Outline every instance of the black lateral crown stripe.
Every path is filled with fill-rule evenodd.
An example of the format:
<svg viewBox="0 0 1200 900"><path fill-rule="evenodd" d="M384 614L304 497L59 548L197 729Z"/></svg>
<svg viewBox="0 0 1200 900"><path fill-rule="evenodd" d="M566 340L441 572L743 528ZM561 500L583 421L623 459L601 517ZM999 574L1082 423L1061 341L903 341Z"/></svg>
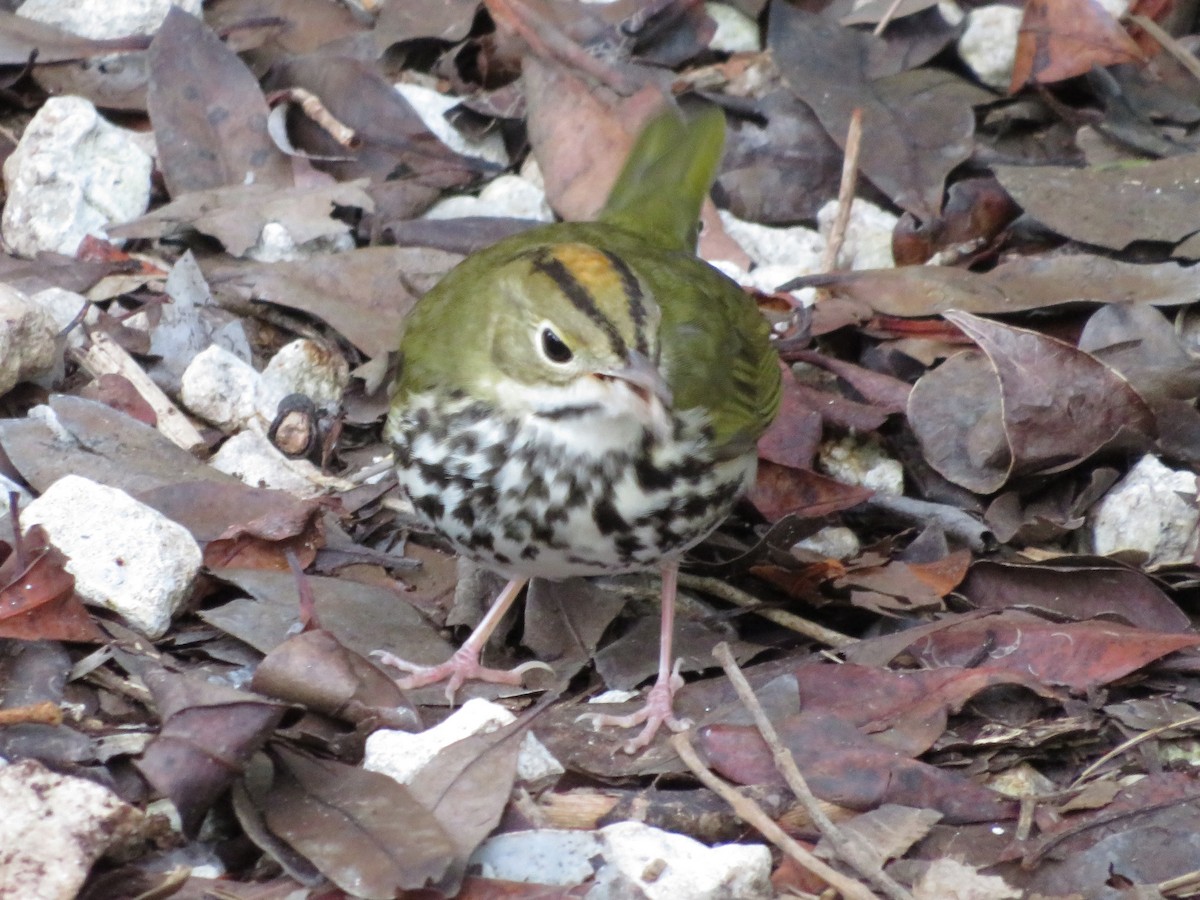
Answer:
<svg viewBox="0 0 1200 900"><path fill-rule="evenodd" d="M624 359L627 354L627 348L624 340L611 322L596 305L594 299L584 285L573 275L562 261L554 256L547 247L537 251L533 258L533 269L550 277L571 302L577 308L595 322L605 333L615 354Z"/></svg>
<svg viewBox="0 0 1200 900"><path fill-rule="evenodd" d="M644 355L649 355L649 347L645 329L646 311L641 285L636 276L622 258L608 251L602 251L621 281L623 290L628 300L630 315L634 323L637 342L637 350Z"/></svg>

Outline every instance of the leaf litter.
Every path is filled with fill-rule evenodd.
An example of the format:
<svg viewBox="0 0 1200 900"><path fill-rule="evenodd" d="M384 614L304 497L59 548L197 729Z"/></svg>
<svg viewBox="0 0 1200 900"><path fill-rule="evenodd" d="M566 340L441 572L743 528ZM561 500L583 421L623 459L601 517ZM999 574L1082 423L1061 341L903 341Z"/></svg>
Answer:
<svg viewBox="0 0 1200 900"><path fill-rule="evenodd" d="M0 751L103 786L118 803L149 812L131 844L81 861L84 896L201 896L218 885L230 896L583 896L605 884L633 884L648 897L677 877L669 854L627 875L613 849L548 862L522 887L471 860L489 838L556 841L628 820L711 845L771 847L758 896L837 889L845 896L1192 896L1200 786L1194 774L1200 713L1196 630L1200 360L1195 308L1195 77L1187 69L1200 24L1146 3L1120 21L1091 0L1024 3L1007 72L978 70L962 25L930 3L795 6L784 1L596 7L511 0L384 3L366 11L320 0L292 3L221 0L196 17L178 8L140 35L96 40L14 15L3 19L5 155L51 92L84 95L121 126L153 133L157 189L150 209L65 252L0 256L4 288L70 311L37 327L58 342L58 364L0 389L0 473L16 496L41 494L66 474L118 488L186 531L204 562L154 643L79 598L83 568L13 514L0 529ZM677 649L689 679L677 702L695 730L630 757L617 752L623 736L578 722L585 709L617 711L655 669L655 584L645 576L535 585L488 650L489 664L549 663L521 688L468 687L520 717L433 751L409 785L370 767L372 734L422 731L457 714L437 687L402 693L370 652L438 662L494 589L417 530L384 482L358 475L385 455L379 432L396 341L410 306L466 253L528 225L525 209L455 221L423 217L437 203L513 177L568 220L593 215L641 123L672 92L724 106L731 128L714 201L755 224L811 227L835 197L852 113L862 110L858 197L893 214L878 238L896 267L812 272L757 297L779 336L784 407L760 445L758 484L730 522L693 554L680 603ZM217 343L257 370L296 335L313 339L354 371L340 408L315 409L304 498L261 474L207 464L232 435L191 415L196 448L162 420L180 416L179 377ZM708 209L700 253L746 270L750 258ZM119 90L77 62L117 51L144 63ZM124 375L89 368L86 348L116 343L129 359ZM450 112L422 110L397 81L453 98ZM729 665L741 665L769 730L735 689ZM473 148L484 135L497 135L511 165L487 161ZM223 359L214 390L236 399L235 362ZM530 774L527 735L556 763ZM20 858L35 862L36 842L16 840ZM741 24L737 45L714 19Z"/></svg>

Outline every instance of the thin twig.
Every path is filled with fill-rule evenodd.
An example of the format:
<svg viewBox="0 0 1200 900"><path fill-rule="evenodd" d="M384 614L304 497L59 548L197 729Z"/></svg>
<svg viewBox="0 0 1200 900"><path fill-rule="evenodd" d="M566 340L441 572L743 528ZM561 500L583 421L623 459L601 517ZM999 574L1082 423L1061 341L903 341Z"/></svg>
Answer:
<svg viewBox="0 0 1200 900"><path fill-rule="evenodd" d="M777 769L832 849L861 876L894 900L912 900L911 894L901 885L883 871L879 855L856 835L843 831L826 816L799 770L791 753L780 740L774 727L734 659L727 644L722 642L714 649L714 653L746 709L750 712L755 724L771 752Z"/></svg>
<svg viewBox="0 0 1200 900"><path fill-rule="evenodd" d="M1070 788L1075 788L1087 780L1108 762L1140 744L1167 731L1195 724L1200 723L1200 715L1194 715L1176 721L1152 728L1127 740L1103 755L1086 768L1072 781Z"/></svg>
<svg viewBox="0 0 1200 900"><path fill-rule="evenodd" d="M858 162L861 149L862 123L862 109L856 107L852 112L847 134L838 199L838 211L828 239L822 261L822 272L828 273L836 270L838 256L844 243L857 183Z"/></svg>
<svg viewBox="0 0 1200 900"><path fill-rule="evenodd" d="M894 0L885 12L873 31L873 35L877 37L881 36L883 32L891 21L903 0Z"/></svg>
<svg viewBox="0 0 1200 900"><path fill-rule="evenodd" d="M859 643L856 639L827 628L788 611L764 607L761 600L715 577L680 573L679 586L706 593L750 611L759 616L827 646L840 649Z"/></svg>
<svg viewBox="0 0 1200 900"><path fill-rule="evenodd" d="M729 804L737 816L754 828L801 867L822 879L849 900L878 900L877 896L861 883L837 871L815 856L789 835L754 802L720 779L708 770L698 756L686 732L673 735L669 743L683 762L702 783Z"/></svg>
<svg viewBox="0 0 1200 900"><path fill-rule="evenodd" d="M272 94L269 99L272 105L284 101L297 105L306 116L326 133L334 142L345 148L354 149L361 145L361 141L354 129L337 119L327 108L319 96L301 87L292 87Z"/></svg>
<svg viewBox="0 0 1200 900"><path fill-rule="evenodd" d="M1200 80L1200 61L1160 26L1146 15L1136 14L1127 17L1130 21L1137 25L1157 42L1181 64L1195 79Z"/></svg>

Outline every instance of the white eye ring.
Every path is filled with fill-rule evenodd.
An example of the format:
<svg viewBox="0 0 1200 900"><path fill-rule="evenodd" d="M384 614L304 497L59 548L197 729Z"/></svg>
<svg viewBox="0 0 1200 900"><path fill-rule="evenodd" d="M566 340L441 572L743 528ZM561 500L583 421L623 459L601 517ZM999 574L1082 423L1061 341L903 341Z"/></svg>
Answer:
<svg viewBox="0 0 1200 900"><path fill-rule="evenodd" d="M549 324L543 324L539 329L538 345L541 352L546 359L556 365L565 365L573 360L573 353L568 345L563 341Z"/></svg>

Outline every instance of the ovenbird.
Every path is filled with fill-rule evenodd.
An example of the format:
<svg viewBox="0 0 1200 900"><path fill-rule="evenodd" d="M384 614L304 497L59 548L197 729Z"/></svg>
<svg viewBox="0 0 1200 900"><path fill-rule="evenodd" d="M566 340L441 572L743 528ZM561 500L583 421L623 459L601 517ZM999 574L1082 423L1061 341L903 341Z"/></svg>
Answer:
<svg viewBox="0 0 1200 900"><path fill-rule="evenodd" d="M756 441L777 412L780 377L766 322L738 285L694 255L700 207L712 184L724 140L724 114L712 109L687 120L668 110L641 132L597 222L551 224L520 233L465 259L418 302L405 323L400 366L385 432L394 446L399 482L421 519L465 556L511 579L478 627L452 658L440 666L422 667L385 655L385 661L412 674L399 682L405 689L448 680L449 697L467 679L519 684L521 672L483 668L479 651L530 576L554 579L662 568L662 647L658 677L642 710L628 717L600 717L608 724L645 727L626 749L647 745L662 724L678 729L671 703L682 680L670 659L678 559L722 522L756 470Z"/></svg>

